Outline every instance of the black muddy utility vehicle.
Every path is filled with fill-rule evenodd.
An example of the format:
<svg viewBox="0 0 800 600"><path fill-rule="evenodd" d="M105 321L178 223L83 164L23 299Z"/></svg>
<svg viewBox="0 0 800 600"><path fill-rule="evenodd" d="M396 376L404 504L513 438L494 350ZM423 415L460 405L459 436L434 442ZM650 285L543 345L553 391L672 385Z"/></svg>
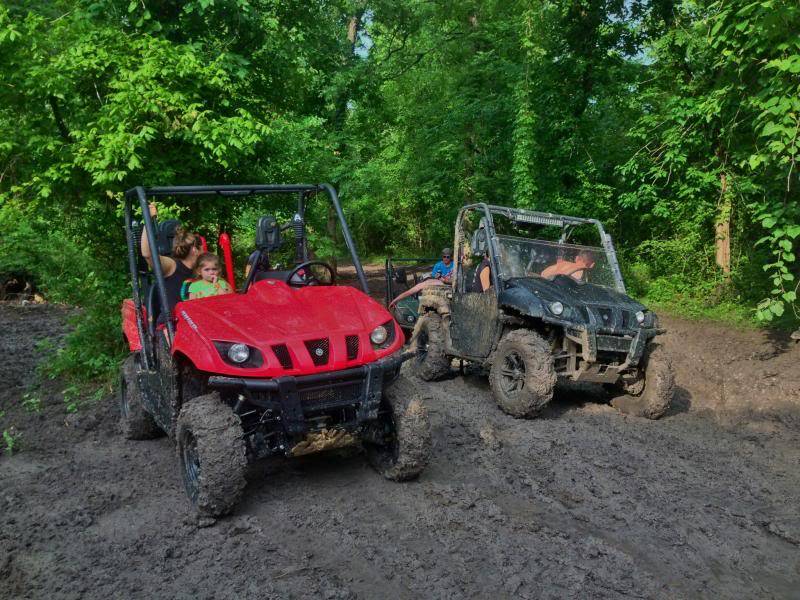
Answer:
<svg viewBox="0 0 800 600"><path fill-rule="evenodd" d="M599 221L477 203L460 209L455 230L456 265L452 286L426 288L420 296L419 317L412 339L415 372L424 380L436 380L449 372L453 357L489 368L490 385L496 401L505 412L518 417L532 417L551 400L557 379L603 384L614 396L612 404L624 412L654 419L664 414L672 397L674 378L670 361L655 339L660 332L656 315L627 295L612 242ZM480 278L490 283L485 290Z"/></svg>

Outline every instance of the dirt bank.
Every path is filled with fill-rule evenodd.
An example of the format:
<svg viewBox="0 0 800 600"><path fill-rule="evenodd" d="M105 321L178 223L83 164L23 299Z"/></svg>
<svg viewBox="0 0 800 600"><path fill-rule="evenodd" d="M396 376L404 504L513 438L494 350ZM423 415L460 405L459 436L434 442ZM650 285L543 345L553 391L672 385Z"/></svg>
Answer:
<svg viewBox="0 0 800 600"><path fill-rule="evenodd" d="M44 386L42 414L29 414L19 405L36 363L34 340L63 335L65 310L49 306L22 307L0 304L0 347L4 355L0 408L22 433L22 453L0 459L0 598L463 598L688 598L797 598L800 575L800 431L797 407L800 396L800 348L783 340L711 325L668 320L667 344L675 359L680 387L674 409L658 423L626 417L573 391L563 390L540 418L525 422L505 416L492 403L485 380L475 376L457 377L429 387L435 447L431 466L417 483L395 484L380 479L357 453L317 455L255 468L243 502L232 516L204 529L189 518L172 446L168 441L126 442L115 433L115 405L111 399L68 419L57 386Z"/></svg>

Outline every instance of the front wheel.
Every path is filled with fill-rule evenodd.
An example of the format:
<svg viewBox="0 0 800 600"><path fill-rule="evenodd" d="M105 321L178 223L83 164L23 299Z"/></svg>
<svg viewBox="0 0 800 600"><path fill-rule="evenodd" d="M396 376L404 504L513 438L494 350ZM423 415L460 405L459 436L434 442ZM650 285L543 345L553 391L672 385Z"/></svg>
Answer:
<svg viewBox="0 0 800 600"><path fill-rule="evenodd" d="M123 363L121 368L119 398L120 420L120 429L125 439L136 440L152 439L159 436L163 433L149 413L144 408L142 392L137 379L138 366L137 355L135 353L128 356Z"/></svg>
<svg viewBox="0 0 800 600"><path fill-rule="evenodd" d="M643 389L635 389L636 395L630 393L614 398L611 402L612 406L621 412L651 419L658 419L666 412L672 399L674 388L674 374L669 356L660 344L651 344L648 348L642 362L643 376Z"/></svg>
<svg viewBox="0 0 800 600"><path fill-rule="evenodd" d="M217 392L191 399L181 410L177 424L177 448L184 485L191 504L203 516L217 517L229 513L238 501L245 486L245 472L247 464L240 420L229 406L222 402Z"/></svg>
<svg viewBox="0 0 800 600"><path fill-rule="evenodd" d="M371 440L364 442L365 451L372 466L387 479L398 481L410 480L418 476L428 464L431 450L431 434L429 418L420 394L413 381L402 375L384 391L379 420Z"/></svg>
<svg viewBox="0 0 800 600"><path fill-rule="evenodd" d="M445 339L444 326L441 316L434 312L427 312L419 318L415 327L412 339L412 345L415 355L413 361L413 371L417 376L426 381L433 381L443 378L449 371L451 362L445 351Z"/></svg>
<svg viewBox="0 0 800 600"><path fill-rule="evenodd" d="M492 363L489 379L494 398L503 411L515 417L532 417L542 409L552 399L556 380L552 355L547 341L534 331L523 329L509 331L500 341Z"/></svg>

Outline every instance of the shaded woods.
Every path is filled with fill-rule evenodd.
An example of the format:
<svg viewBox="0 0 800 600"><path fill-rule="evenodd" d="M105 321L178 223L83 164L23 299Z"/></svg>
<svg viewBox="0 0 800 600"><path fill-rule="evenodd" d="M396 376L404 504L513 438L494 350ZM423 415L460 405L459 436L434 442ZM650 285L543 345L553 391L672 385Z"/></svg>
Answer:
<svg viewBox="0 0 800 600"><path fill-rule="evenodd" d="M102 376L114 370L119 351L117 306L127 291L119 198L121 190L140 184L330 181L338 187L362 254L381 255L399 251L426 254L450 240L454 215L464 202L484 201L601 218L617 240L631 290L652 302L696 312L792 325L797 309L797 250L800 233L797 161L800 125L800 6L793 0L575 0L431 2L238 0L104 0L2 1L0 13L0 275L27 274L49 299L83 306L84 315L51 369L81 378ZM243 250L251 243L254 214L226 203L163 206L163 214L177 216L210 235L229 227ZM312 241L323 256L339 254L325 208L309 215Z"/></svg>

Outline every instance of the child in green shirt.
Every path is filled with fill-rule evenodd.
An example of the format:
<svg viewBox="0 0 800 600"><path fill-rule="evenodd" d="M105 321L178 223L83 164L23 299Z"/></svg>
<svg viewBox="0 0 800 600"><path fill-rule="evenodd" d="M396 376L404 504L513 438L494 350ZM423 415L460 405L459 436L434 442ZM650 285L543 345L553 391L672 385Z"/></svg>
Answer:
<svg viewBox="0 0 800 600"><path fill-rule="evenodd" d="M189 295L189 299L195 299L230 293L233 291L228 283L223 279L219 277L220 269L220 262L218 257L212 253L206 253L200 254L195 265L194 272L200 279L191 283L188 289Z"/></svg>

